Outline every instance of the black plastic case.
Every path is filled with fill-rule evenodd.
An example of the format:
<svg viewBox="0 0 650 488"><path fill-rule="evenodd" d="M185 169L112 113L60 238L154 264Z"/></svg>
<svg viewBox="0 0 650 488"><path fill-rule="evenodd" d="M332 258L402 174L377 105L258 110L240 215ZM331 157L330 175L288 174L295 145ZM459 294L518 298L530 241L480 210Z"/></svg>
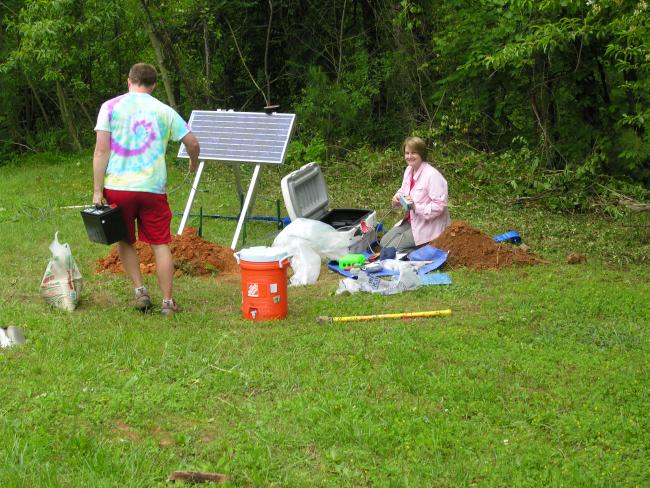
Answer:
<svg viewBox="0 0 650 488"><path fill-rule="evenodd" d="M100 208L90 207L81 211L81 215L89 238L91 241L103 244L112 244L118 241L126 239L127 234L122 215L122 210L118 207L113 207L105 206Z"/></svg>

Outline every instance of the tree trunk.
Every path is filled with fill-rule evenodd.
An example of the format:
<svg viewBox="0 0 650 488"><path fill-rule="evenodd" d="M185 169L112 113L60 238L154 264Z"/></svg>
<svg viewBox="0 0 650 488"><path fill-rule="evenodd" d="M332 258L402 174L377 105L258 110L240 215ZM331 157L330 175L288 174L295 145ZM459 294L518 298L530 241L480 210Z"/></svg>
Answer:
<svg viewBox="0 0 650 488"><path fill-rule="evenodd" d="M93 119L82 100L77 96L75 96L75 99L86 119L91 126L95 126L95 122Z"/></svg>
<svg viewBox="0 0 650 488"><path fill-rule="evenodd" d="M379 41L378 40L377 24L378 20L375 5L375 0L357 0L357 3L361 3L362 18L364 30L364 40L368 54L375 55L378 50Z"/></svg>
<svg viewBox="0 0 650 488"><path fill-rule="evenodd" d="M637 110L638 98L634 92L631 88L627 87L625 91L628 108L628 115L637 115ZM634 69L623 71L623 77L624 81L628 84L635 84L638 80L637 70ZM642 137L644 136L644 127L637 124L631 126L637 135L637 136Z"/></svg>
<svg viewBox="0 0 650 488"><path fill-rule="evenodd" d="M45 109L41 99L36 90L33 84L27 75L23 72L28 85L32 92L34 98L48 127L51 127L50 119Z"/></svg>
<svg viewBox="0 0 650 488"><path fill-rule="evenodd" d="M205 72L206 80L209 82L211 75L211 64L210 55L211 57L209 38L209 31L207 19L203 19L203 28L204 48L204 52Z"/></svg>
<svg viewBox="0 0 650 488"><path fill-rule="evenodd" d="M73 122L68 109L65 93L60 82L57 79L56 84L56 90L59 109L61 114L62 120L68 131L75 149L81 152L82 148L79 140L76 127Z"/></svg>
<svg viewBox="0 0 650 488"><path fill-rule="evenodd" d="M596 58L596 61L600 78L602 89L602 97L605 103L608 105L610 104L610 99L609 90L607 82L607 78L605 70L602 64L598 58Z"/></svg>
<svg viewBox="0 0 650 488"><path fill-rule="evenodd" d="M166 65L163 46L161 41L157 34L149 9L145 0L139 0L145 14L145 27L149 36L152 46L154 50L159 67L169 105L177 111L178 106L176 100L174 83L169 74Z"/></svg>
<svg viewBox="0 0 650 488"><path fill-rule="evenodd" d="M204 52L205 73L204 96L204 102L207 109L212 105L214 99L212 92L213 83L211 78L212 74L211 64L212 56L211 45L210 41L211 33L209 27L208 18L203 18L203 30Z"/></svg>

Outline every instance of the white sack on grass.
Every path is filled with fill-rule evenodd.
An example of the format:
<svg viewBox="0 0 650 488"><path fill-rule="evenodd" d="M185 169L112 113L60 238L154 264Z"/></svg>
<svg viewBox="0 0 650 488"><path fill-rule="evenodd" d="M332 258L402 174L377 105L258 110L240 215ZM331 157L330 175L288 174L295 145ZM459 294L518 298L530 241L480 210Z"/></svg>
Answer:
<svg viewBox="0 0 650 488"><path fill-rule="evenodd" d="M69 311L73 311L78 304L82 286L82 276L72 256L70 248L67 243L61 244L58 240L58 232L56 232L54 239L49 247L52 254L41 282L40 289L40 295L51 305L57 308Z"/></svg>

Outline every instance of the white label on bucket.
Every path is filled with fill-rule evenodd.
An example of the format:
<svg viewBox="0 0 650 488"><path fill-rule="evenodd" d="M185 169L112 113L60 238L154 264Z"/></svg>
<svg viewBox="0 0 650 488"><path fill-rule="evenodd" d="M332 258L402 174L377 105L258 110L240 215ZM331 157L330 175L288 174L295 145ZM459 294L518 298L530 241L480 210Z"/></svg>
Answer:
<svg viewBox="0 0 650 488"><path fill-rule="evenodd" d="M270 293L277 293L278 287L277 283L271 283L270 286Z"/></svg>
<svg viewBox="0 0 650 488"><path fill-rule="evenodd" d="M259 297L259 288L258 283L249 283L248 286L248 296L251 297Z"/></svg>

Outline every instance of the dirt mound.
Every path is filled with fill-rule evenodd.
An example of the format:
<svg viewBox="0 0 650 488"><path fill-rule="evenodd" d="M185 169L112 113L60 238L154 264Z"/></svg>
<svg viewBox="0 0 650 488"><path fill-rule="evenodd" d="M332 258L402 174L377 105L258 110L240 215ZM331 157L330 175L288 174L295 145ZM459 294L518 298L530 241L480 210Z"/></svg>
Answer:
<svg viewBox="0 0 650 488"><path fill-rule="evenodd" d="M544 262L542 258L521 248L505 242L497 243L492 238L473 228L463 221L456 220L438 237L430 244L449 253L446 264L452 267L465 267L478 270L483 269L494 269L509 266L514 264L527 265L538 264Z"/></svg>
<svg viewBox="0 0 650 488"><path fill-rule="evenodd" d="M194 276L203 276L211 274L233 274L239 272L239 267L230 248L220 246L200 238L194 228L186 227L182 235L173 235L170 247L174 260L176 271L175 276L186 274ZM134 246L139 256L141 271L146 274L156 273L155 259L152 250L148 244L137 241ZM102 272L106 271L116 273L124 272L118 256L117 246L113 246L110 253L107 257L97 261L97 271Z"/></svg>

